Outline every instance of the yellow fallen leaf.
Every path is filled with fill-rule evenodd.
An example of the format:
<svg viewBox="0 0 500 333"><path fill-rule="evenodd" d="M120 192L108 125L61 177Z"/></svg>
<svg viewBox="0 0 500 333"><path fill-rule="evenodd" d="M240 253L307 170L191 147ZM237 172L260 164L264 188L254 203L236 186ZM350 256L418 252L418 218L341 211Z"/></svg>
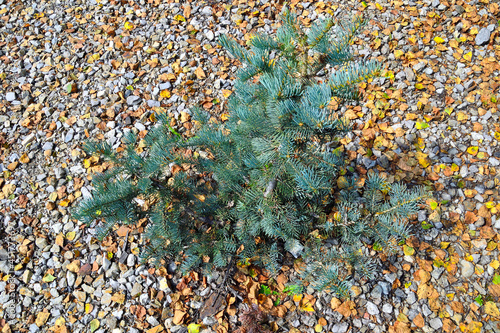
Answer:
<svg viewBox="0 0 500 333"><path fill-rule="evenodd" d="M468 118L468 116L463 112L458 112L457 116L457 120L460 121L467 120Z"/></svg>
<svg viewBox="0 0 500 333"><path fill-rule="evenodd" d="M469 52L463 55L463 57L464 59L470 62L472 58L472 52Z"/></svg>
<svg viewBox="0 0 500 333"><path fill-rule="evenodd" d="M323 330L323 326L319 324L316 324L314 328L315 332L318 333L322 332Z"/></svg>
<svg viewBox="0 0 500 333"><path fill-rule="evenodd" d="M222 93L224 97L224 98L228 98L232 93L232 91L230 90L224 89L223 88Z"/></svg>
<svg viewBox="0 0 500 333"><path fill-rule="evenodd" d="M418 150L424 150L425 148L425 142L423 138L419 137L418 139L417 137L417 143L416 141L415 145Z"/></svg>
<svg viewBox="0 0 500 333"><path fill-rule="evenodd" d="M315 311L310 302L308 301L304 301L306 302L301 302L301 304L299 304L299 310L306 312L313 312Z"/></svg>
<svg viewBox="0 0 500 333"><path fill-rule="evenodd" d="M302 294L297 294L293 295L293 301L298 302L302 300Z"/></svg>
<svg viewBox="0 0 500 333"><path fill-rule="evenodd" d="M424 87L422 83L417 83L416 85L415 83L415 88L419 90L423 89Z"/></svg>
<svg viewBox="0 0 500 333"><path fill-rule="evenodd" d="M23 153L19 160L20 160L21 163L25 164L29 162L30 160L26 153Z"/></svg>
<svg viewBox="0 0 500 333"><path fill-rule="evenodd" d="M404 52L401 50L395 50L394 53L395 58L397 59L401 57L402 55L403 57Z"/></svg>
<svg viewBox="0 0 500 333"><path fill-rule="evenodd" d="M440 248L443 249L449 248L447 247L451 244L448 242L441 242L440 244Z"/></svg>
<svg viewBox="0 0 500 333"><path fill-rule="evenodd" d="M377 9L382 11L384 9L382 5L378 3L375 4L375 5Z"/></svg>
<svg viewBox="0 0 500 333"><path fill-rule="evenodd" d="M206 198L204 195L200 194L196 194L194 195L199 201L204 202Z"/></svg>
<svg viewBox="0 0 500 333"><path fill-rule="evenodd" d="M70 241L73 241L75 239L76 233L73 231L69 232L66 235L66 239Z"/></svg>
<svg viewBox="0 0 500 333"><path fill-rule="evenodd" d="M53 202L57 200L57 192L52 192L49 196L49 201L52 201Z"/></svg>
<svg viewBox="0 0 500 333"><path fill-rule="evenodd" d="M88 60L87 62L92 64L93 63L96 61L100 59L100 54L96 53L92 55L91 55Z"/></svg>
<svg viewBox="0 0 500 333"><path fill-rule="evenodd" d="M417 121L415 125L416 129L424 129L429 127L429 124L424 121L425 122L419 122Z"/></svg>
<svg viewBox="0 0 500 333"><path fill-rule="evenodd" d="M222 114L221 115L221 120L224 121L228 120L230 116L228 115L230 114L224 113Z"/></svg>
<svg viewBox="0 0 500 333"><path fill-rule="evenodd" d="M485 203L486 208L490 209L494 207L495 207L495 203L492 201L488 201L490 202Z"/></svg>
<svg viewBox="0 0 500 333"><path fill-rule="evenodd" d="M410 256L411 256L415 253L415 249L412 247L405 245L403 247L403 251L405 255Z"/></svg>
<svg viewBox="0 0 500 333"><path fill-rule="evenodd" d="M467 147L467 152L472 155L475 156L478 152L478 147L476 146L472 146L468 148Z"/></svg>
<svg viewBox="0 0 500 333"><path fill-rule="evenodd" d="M127 21L126 23L125 21L124 28L127 30L131 30L135 27L134 26L131 22Z"/></svg>
<svg viewBox="0 0 500 333"><path fill-rule="evenodd" d="M486 159L487 157L486 153L484 152L478 152L476 156L478 159Z"/></svg>
<svg viewBox="0 0 500 333"><path fill-rule="evenodd" d="M63 326L65 324L65 320L63 316L59 317L55 322L55 326Z"/></svg>
<svg viewBox="0 0 500 333"><path fill-rule="evenodd" d="M98 329L100 325L100 323L98 319L93 319L90 323L90 330L92 333Z"/></svg>
<svg viewBox="0 0 500 333"><path fill-rule="evenodd" d="M116 293L112 296L111 300L119 304L123 304L125 300L125 295L121 293Z"/></svg>
<svg viewBox="0 0 500 333"><path fill-rule="evenodd" d="M171 92L167 90L164 90L160 92L160 96L164 98L170 98L171 96Z"/></svg>
<svg viewBox="0 0 500 333"><path fill-rule="evenodd" d="M74 66L71 64L65 64L65 66L64 66L66 71L68 71L74 69Z"/></svg>
<svg viewBox="0 0 500 333"><path fill-rule="evenodd" d="M496 317L500 317L500 312L497 307L495 303L491 301L489 301L485 303L484 307L485 313L486 313L491 316Z"/></svg>
<svg viewBox="0 0 500 333"><path fill-rule="evenodd" d="M429 202L428 203L431 209L434 210L438 207L438 203L435 200L431 199L427 201Z"/></svg>
<svg viewBox="0 0 500 333"><path fill-rule="evenodd" d="M416 157L420 165L424 168L426 168L430 164L427 158L429 156L426 154L421 152L417 152L416 155Z"/></svg>
<svg viewBox="0 0 500 333"><path fill-rule="evenodd" d="M494 260L489 264L492 268L497 269L498 269L499 265L500 267L500 262L498 260Z"/></svg>
<svg viewBox="0 0 500 333"><path fill-rule="evenodd" d="M193 323L192 323L187 326L188 332L189 333L199 333L199 332L201 325Z"/></svg>
<svg viewBox="0 0 500 333"><path fill-rule="evenodd" d="M435 37L434 40L437 44L440 44L445 42L445 40L443 38L439 37Z"/></svg>
<svg viewBox="0 0 500 333"><path fill-rule="evenodd" d="M55 280L56 278L52 275L48 273L44 275L42 279L43 282L49 283Z"/></svg>
<svg viewBox="0 0 500 333"><path fill-rule="evenodd" d="M61 200L59 203L60 206L63 207L67 207L69 205L70 201L70 200L66 198L66 199Z"/></svg>
<svg viewBox="0 0 500 333"><path fill-rule="evenodd" d="M182 15L178 14L174 16L174 20L178 21L185 22L186 20Z"/></svg>

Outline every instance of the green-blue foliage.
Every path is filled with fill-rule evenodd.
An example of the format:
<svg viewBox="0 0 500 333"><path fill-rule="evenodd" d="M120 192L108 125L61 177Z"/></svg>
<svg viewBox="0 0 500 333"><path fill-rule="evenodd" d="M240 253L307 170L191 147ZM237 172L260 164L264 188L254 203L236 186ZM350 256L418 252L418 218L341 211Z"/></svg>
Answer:
<svg viewBox="0 0 500 333"><path fill-rule="evenodd" d="M250 50L224 35L219 42L244 65L236 76L234 93L227 104L229 120L215 125L201 109L192 109L199 126L194 137L185 139L171 127L165 113L157 113L158 123L143 139L147 150L139 155L136 150L137 138L131 133L125 136L126 150L119 157L107 143L90 142L85 145L86 152L100 155L115 165L102 174L95 175L93 196L81 202L73 217L88 223L97 220L101 222L98 235L102 238L117 223L135 223L144 218L149 220L144 236L148 241L142 253L143 259L151 259L158 264L166 257L181 260L183 272L201 266L207 269L226 266L234 255L241 259L251 258L275 275L279 270L283 249L302 256L305 268L300 272L303 279L319 290L330 290L342 296L349 294L352 269L369 278L373 272L373 264L361 254L362 240L370 238L388 249L394 249L399 239L409 236L408 216L415 213L424 194L423 189L408 190L404 185L389 184L377 175L369 176L363 189L356 178L348 178L344 187L339 189L336 182L345 165L337 140L351 130L348 122L328 106L333 98L354 99L359 97L357 84L379 74L380 64L375 61L354 61L349 46L364 22L359 16L350 22L335 23L332 19L318 20L306 34L298 25L296 16L285 8L282 14L282 23L274 38L267 35L257 35L249 41ZM320 83L315 75L329 65L332 75ZM337 239L339 246L326 248L324 239ZM191 166L187 171L183 169L172 174L173 164ZM197 153L191 155L183 154L188 147Z"/></svg>

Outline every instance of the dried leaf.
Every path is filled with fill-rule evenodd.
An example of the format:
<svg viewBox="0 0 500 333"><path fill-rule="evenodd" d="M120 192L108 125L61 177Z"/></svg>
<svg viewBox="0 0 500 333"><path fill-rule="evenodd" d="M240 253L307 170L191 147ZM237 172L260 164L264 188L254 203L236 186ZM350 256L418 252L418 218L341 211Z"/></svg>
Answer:
<svg viewBox="0 0 500 333"><path fill-rule="evenodd" d="M439 37L435 37L434 40L437 44L441 44L445 42L445 40L443 38Z"/></svg>
<svg viewBox="0 0 500 333"><path fill-rule="evenodd" d="M90 323L90 328L91 332L93 332L97 330L99 328L100 324L99 320L97 319L93 319Z"/></svg>
<svg viewBox="0 0 500 333"><path fill-rule="evenodd" d="M485 313L494 317L500 317L500 312L495 303L490 301L489 301L484 304L484 309Z"/></svg>
<svg viewBox="0 0 500 333"><path fill-rule="evenodd" d="M201 67L198 67L195 71L195 75L196 75L198 79L204 79L206 78L206 74L205 73Z"/></svg>
<svg viewBox="0 0 500 333"><path fill-rule="evenodd" d="M125 21L124 27L126 30L130 30L134 29L134 25L131 22L127 21L126 23Z"/></svg>

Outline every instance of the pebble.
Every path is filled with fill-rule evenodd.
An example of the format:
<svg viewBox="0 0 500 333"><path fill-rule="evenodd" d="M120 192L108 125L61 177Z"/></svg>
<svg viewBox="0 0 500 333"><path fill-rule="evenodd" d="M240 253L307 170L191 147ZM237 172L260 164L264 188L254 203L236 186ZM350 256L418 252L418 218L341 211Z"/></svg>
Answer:
<svg viewBox="0 0 500 333"><path fill-rule="evenodd" d="M127 104L131 106L140 104L142 100L139 96L131 95L129 96L128 96L126 100Z"/></svg>
<svg viewBox="0 0 500 333"><path fill-rule="evenodd" d="M476 34L475 41L476 45L480 46L483 45L488 44L490 38L490 34L491 34L490 30L486 28L482 28L477 35Z"/></svg>
<svg viewBox="0 0 500 333"><path fill-rule="evenodd" d="M390 314L392 312L393 308L394 307L390 304L387 303L383 305L382 310L385 314L386 313Z"/></svg>
<svg viewBox="0 0 500 333"><path fill-rule="evenodd" d="M215 37L213 32L210 30L208 30L205 34L206 38L211 41L213 41Z"/></svg>
<svg viewBox="0 0 500 333"><path fill-rule="evenodd" d="M66 276L67 283L68 287L73 287L74 284L76 279L76 275L73 273L69 271L67 271Z"/></svg>
<svg viewBox="0 0 500 333"><path fill-rule="evenodd" d="M212 7L210 6L206 6L202 9L201 13L206 16L212 15Z"/></svg>
<svg viewBox="0 0 500 333"><path fill-rule="evenodd" d="M12 102L12 101L16 100L16 94L13 92L9 92L7 93L6 94L6 99L8 102Z"/></svg>
<svg viewBox="0 0 500 333"><path fill-rule="evenodd" d="M371 302L367 302L366 305L367 312L371 315L376 315L380 313L379 309L378 308L375 304Z"/></svg>
<svg viewBox="0 0 500 333"><path fill-rule="evenodd" d="M40 249L41 249L45 248L48 244L47 239L45 238L37 238L35 242L36 246Z"/></svg>
<svg viewBox="0 0 500 333"><path fill-rule="evenodd" d="M45 142L42 147L42 149L45 151L54 149L53 148L53 143L49 142Z"/></svg>
<svg viewBox="0 0 500 333"><path fill-rule="evenodd" d="M475 270L474 266L472 263L462 259L460 262L462 275L465 278L467 278L473 275Z"/></svg>
<svg viewBox="0 0 500 333"><path fill-rule="evenodd" d="M443 326L442 320L440 318L436 317L436 318L431 319L429 323L431 327L435 330L438 330L442 328Z"/></svg>
<svg viewBox="0 0 500 333"><path fill-rule="evenodd" d="M101 298L101 304L106 305L111 303L112 295L108 293L104 293Z"/></svg>
<svg viewBox="0 0 500 333"><path fill-rule="evenodd" d="M411 69L407 67L404 70L404 72L408 81L414 81L415 77L415 75L412 69Z"/></svg>

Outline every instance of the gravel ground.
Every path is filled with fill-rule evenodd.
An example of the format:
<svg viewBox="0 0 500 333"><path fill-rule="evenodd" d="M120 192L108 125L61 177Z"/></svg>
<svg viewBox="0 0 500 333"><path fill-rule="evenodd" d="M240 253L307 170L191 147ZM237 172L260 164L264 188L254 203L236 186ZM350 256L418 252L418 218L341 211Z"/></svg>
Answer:
<svg viewBox="0 0 500 333"><path fill-rule="evenodd" d="M95 231L71 219L68 210L89 193L91 173L107 167L96 158L88 158L80 147L86 138L106 139L117 148L124 133L131 130L145 134L154 122L153 113L160 106L172 115L172 122L184 135L191 135L190 109L196 102L217 117L224 111L225 100L232 90L232 78L237 66L217 44L217 37L225 32L242 41L255 31L274 32L277 10L274 1L180 2L151 0L129 1L0 1L0 209L2 216L0 259L0 324L3 332L187 332L186 324L203 321L202 332L233 332L241 306L221 316L196 314L224 278L219 271L206 278L194 274L181 280L174 262L161 269L139 264L137 255L143 241L139 229L122 227L102 243L95 240ZM351 2L291 2L307 23L329 13L344 19L354 8L371 21L352 47L360 57L376 57L386 65L387 75L364 85L366 102L338 107L355 125L355 129L343 142L352 164L361 177L372 169L386 173L390 181L403 181L432 186L434 198L414 221L415 236L408 240L398 253L389 257L368 246L363 250L377 259L380 271L372 281L356 280L353 300L341 301L326 293L307 292L314 301L315 312L293 310L299 303L289 300L284 314L271 316L272 326L281 332L499 332L499 239L500 125L499 121L500 51L499 5L492 1L381 1L377 3Z"/></svg>

